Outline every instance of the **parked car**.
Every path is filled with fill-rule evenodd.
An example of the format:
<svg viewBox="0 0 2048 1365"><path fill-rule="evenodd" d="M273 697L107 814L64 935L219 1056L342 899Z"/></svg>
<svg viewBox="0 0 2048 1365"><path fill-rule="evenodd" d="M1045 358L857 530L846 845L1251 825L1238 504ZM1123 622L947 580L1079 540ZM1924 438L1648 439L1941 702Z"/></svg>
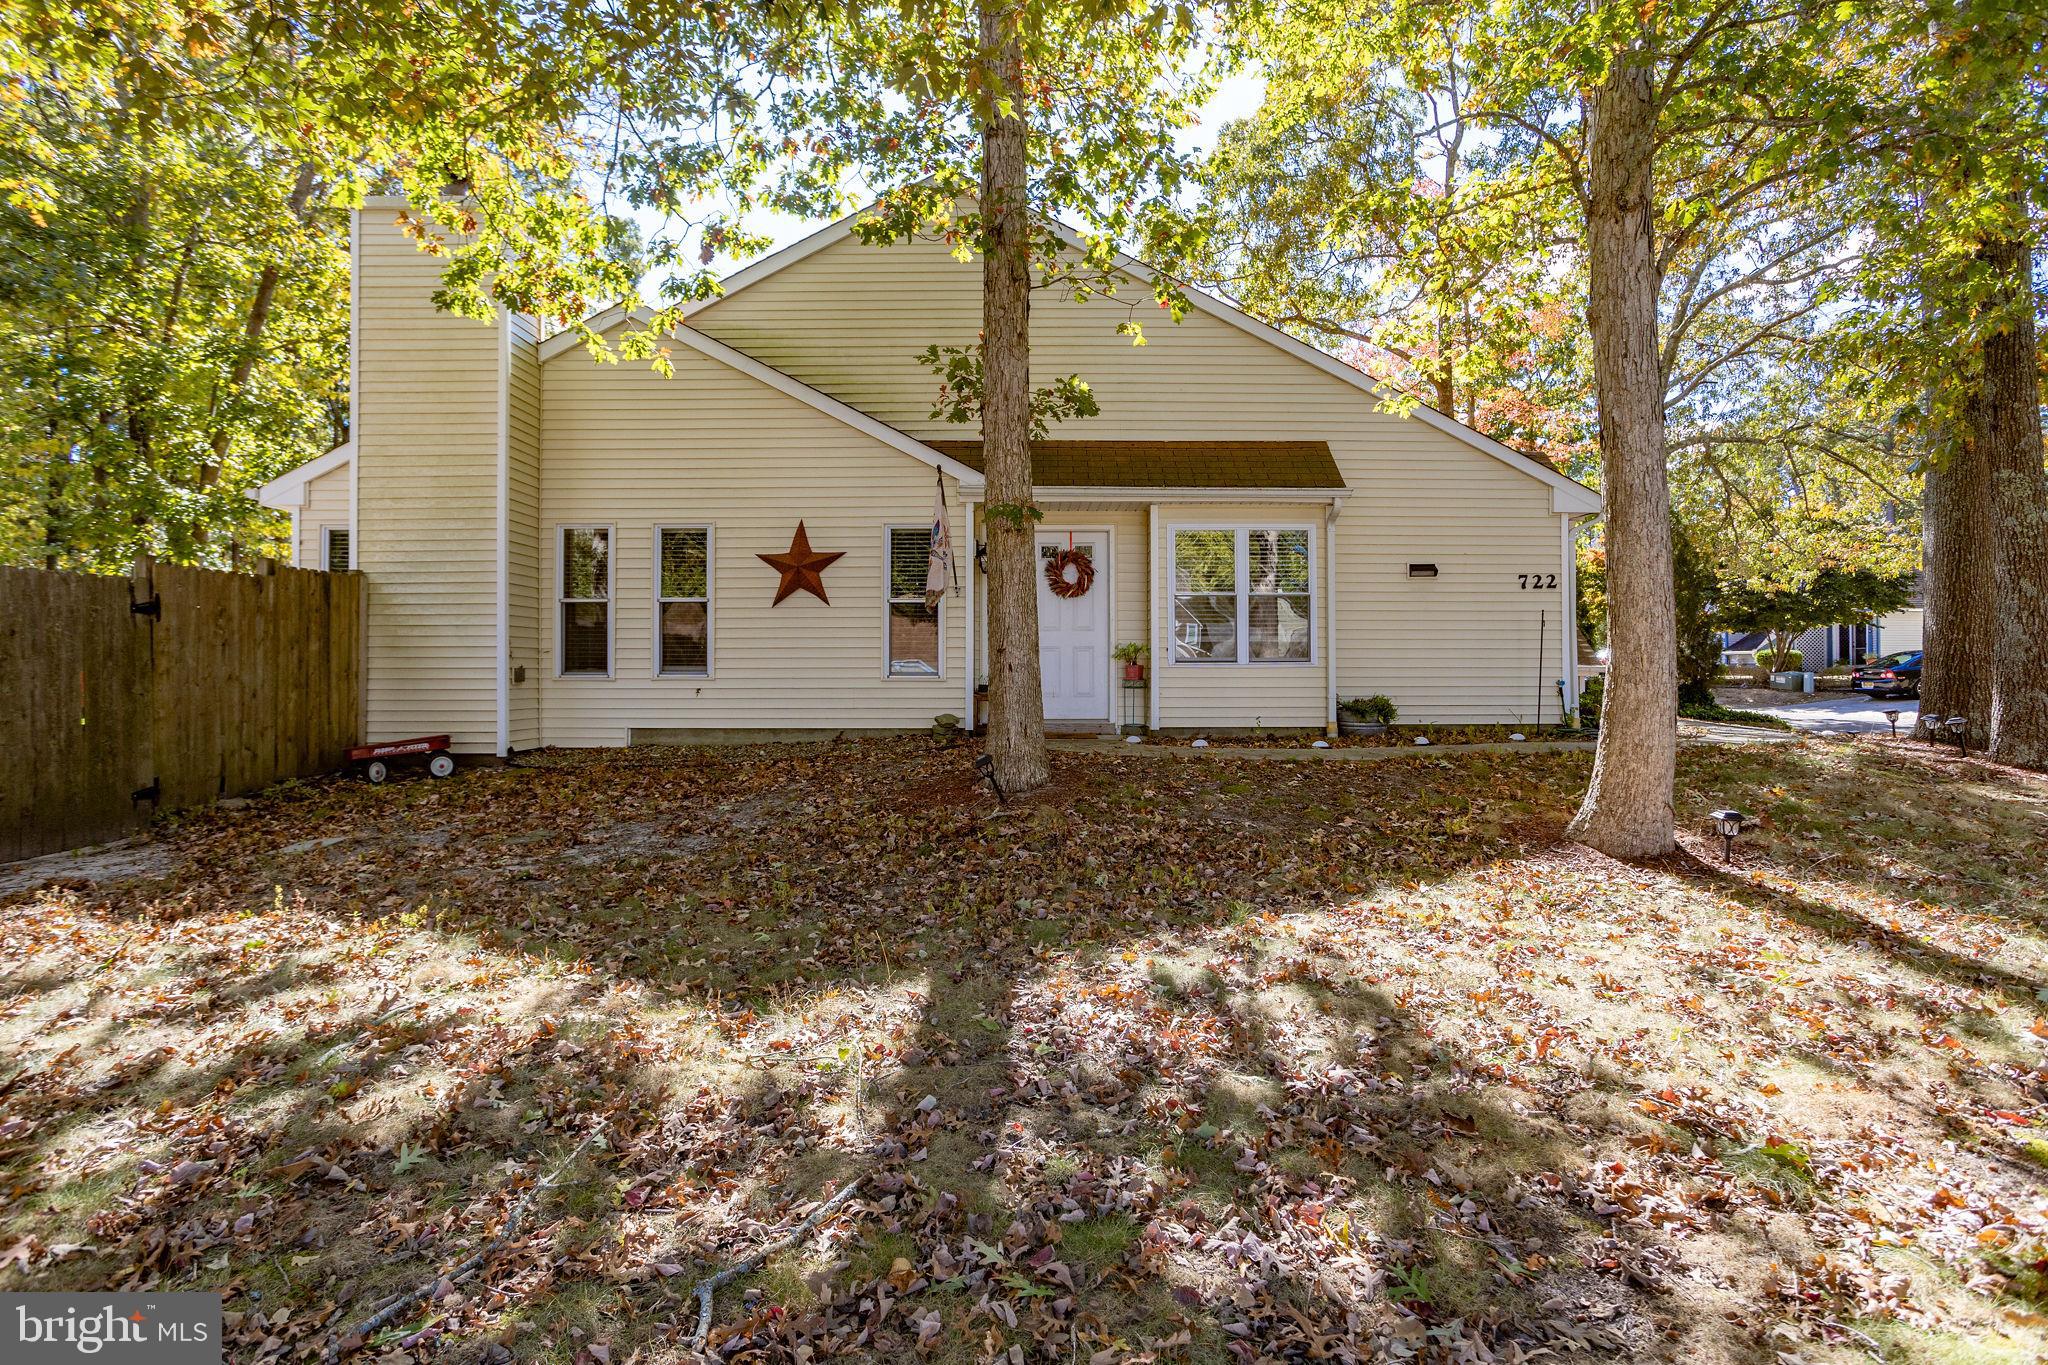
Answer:
<svg viewBox="0 0 2048 1365"><path fill-rule="evenodd" d="M1900 696L1918 698L1923 656L1922 651L1907 651L1888 655L1859 667L1851 676L1851 690L1870 693L1875 697Z"/></svg>

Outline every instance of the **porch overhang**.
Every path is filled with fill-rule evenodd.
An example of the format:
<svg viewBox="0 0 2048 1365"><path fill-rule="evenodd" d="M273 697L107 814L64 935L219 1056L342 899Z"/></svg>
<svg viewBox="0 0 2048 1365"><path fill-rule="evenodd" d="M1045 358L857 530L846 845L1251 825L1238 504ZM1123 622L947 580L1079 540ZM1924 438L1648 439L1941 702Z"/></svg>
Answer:
<svg viewBox="0 0 2048 1365"><path fill-rule="evenodd" d="M1224 501L1324 501L1349 491L1327 444L1319 441L1084 440L1040 440L1031 442L1034 494L1040 501L1116 503ZM979 473L984 472L984 453L981 441L931 441L931 447Z"/></svg>

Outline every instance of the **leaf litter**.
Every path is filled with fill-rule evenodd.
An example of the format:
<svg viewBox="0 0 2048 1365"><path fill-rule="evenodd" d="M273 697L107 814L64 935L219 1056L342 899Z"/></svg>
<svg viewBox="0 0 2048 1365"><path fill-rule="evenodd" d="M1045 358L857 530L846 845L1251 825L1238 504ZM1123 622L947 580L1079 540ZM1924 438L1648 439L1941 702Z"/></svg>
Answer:
<svg viewBox="0 0 2048 1365"><path fill-rule="evenodd" d="M703 1281L718 1283L705 1351L719 1361L1352 1361L2032 1359L2048 1348L2048 913L2041 781L1885 743L1687 751L1681 817L1735 801L1763 817L1725 866L1704 837L1656 867L1619 865L1561 841L1587 762L1581 754L1422 755L1367 767L1057 754L1051 790L1001 808L975 783L970 752L906 740L772 748L543 754L451 783L303 783L166 826L133 858L0 901L2 1288L222 1289L232 1360L691 1360Z"/></svg>

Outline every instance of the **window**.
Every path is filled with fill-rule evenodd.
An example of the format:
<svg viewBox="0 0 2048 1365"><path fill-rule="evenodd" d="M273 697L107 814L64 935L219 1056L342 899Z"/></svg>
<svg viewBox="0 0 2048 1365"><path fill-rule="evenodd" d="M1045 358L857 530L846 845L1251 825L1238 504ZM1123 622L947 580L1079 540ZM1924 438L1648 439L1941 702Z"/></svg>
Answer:
<svg viewBox="0 0 2048 1365"><path fill-rule="evenodd" d="M610 527L564 527L560 533L559 592L559 672L561 676L610 676L610 610L611 583L609 569Z"/></svg>
<svg viewBox="0 0 2048 1365"><path fill-rule="evenodd" d="M1311 654L1311 572L1309 562L1309 533L1306 529L1252 530L1244 532L1248 548L1248 656L1255 661L1307 661Z"/></svg>
<svg viewBox="0 0 2048 1365"><path fill-rule="evenodd" d="M657 673L662 676L709 676L711 654L710 569L710 527L657 527Z"/></svg>
<svg viewBox="0 0 2048 1365"><path fill-rule="evenodd" d="M1185 663L1307 662L1312 658L1313 581L1308 528L1202 528L1174 530L1172 537L1173 660Z"/></svg>
<svg viewBox="0 0 2048 1365"><path fill-rule="evenodd" d="M886 651L887 672L890 677L941 677L940 608L926 605L925 593L931 544L930 526L888 528Z"/></svg>
<svg viewBox="0 0 2048 1365"><path fill-rule="evenodd" d="M323 527L322 544L322 567L327 570L344 571L351 569L351 539L348 527Z"/></svg>
<svg viewBox="0 0 2048 1365"><path fill-rule="evenodd" d="M1237 662L1238 656L1237 535L1231 530L1186 530L1174 534L1174 659L1183 662Z"/></svg>

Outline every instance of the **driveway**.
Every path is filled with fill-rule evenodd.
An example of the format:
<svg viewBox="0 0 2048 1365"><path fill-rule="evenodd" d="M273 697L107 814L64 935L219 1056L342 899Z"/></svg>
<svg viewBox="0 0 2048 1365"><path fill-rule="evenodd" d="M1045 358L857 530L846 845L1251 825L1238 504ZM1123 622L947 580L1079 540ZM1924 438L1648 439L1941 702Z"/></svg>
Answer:
<svg viewBox="0 0 2048 1365"><path fill-rule="evenodd" d="M1918 702L1913 699L1875 700L1866 694L1850 693L1823 694L1811 699L1794 699L1797 694L1785 694L1785 701L1761 701L1754 691L1745 690L1741 699L1727 703L1774 716L1803 731L1812 732L1831 730L1836 732L1889 734L1891 728L1884 714L1889 709L1900 710L1899 734L1910 735L1917 721Z"/></svg>

